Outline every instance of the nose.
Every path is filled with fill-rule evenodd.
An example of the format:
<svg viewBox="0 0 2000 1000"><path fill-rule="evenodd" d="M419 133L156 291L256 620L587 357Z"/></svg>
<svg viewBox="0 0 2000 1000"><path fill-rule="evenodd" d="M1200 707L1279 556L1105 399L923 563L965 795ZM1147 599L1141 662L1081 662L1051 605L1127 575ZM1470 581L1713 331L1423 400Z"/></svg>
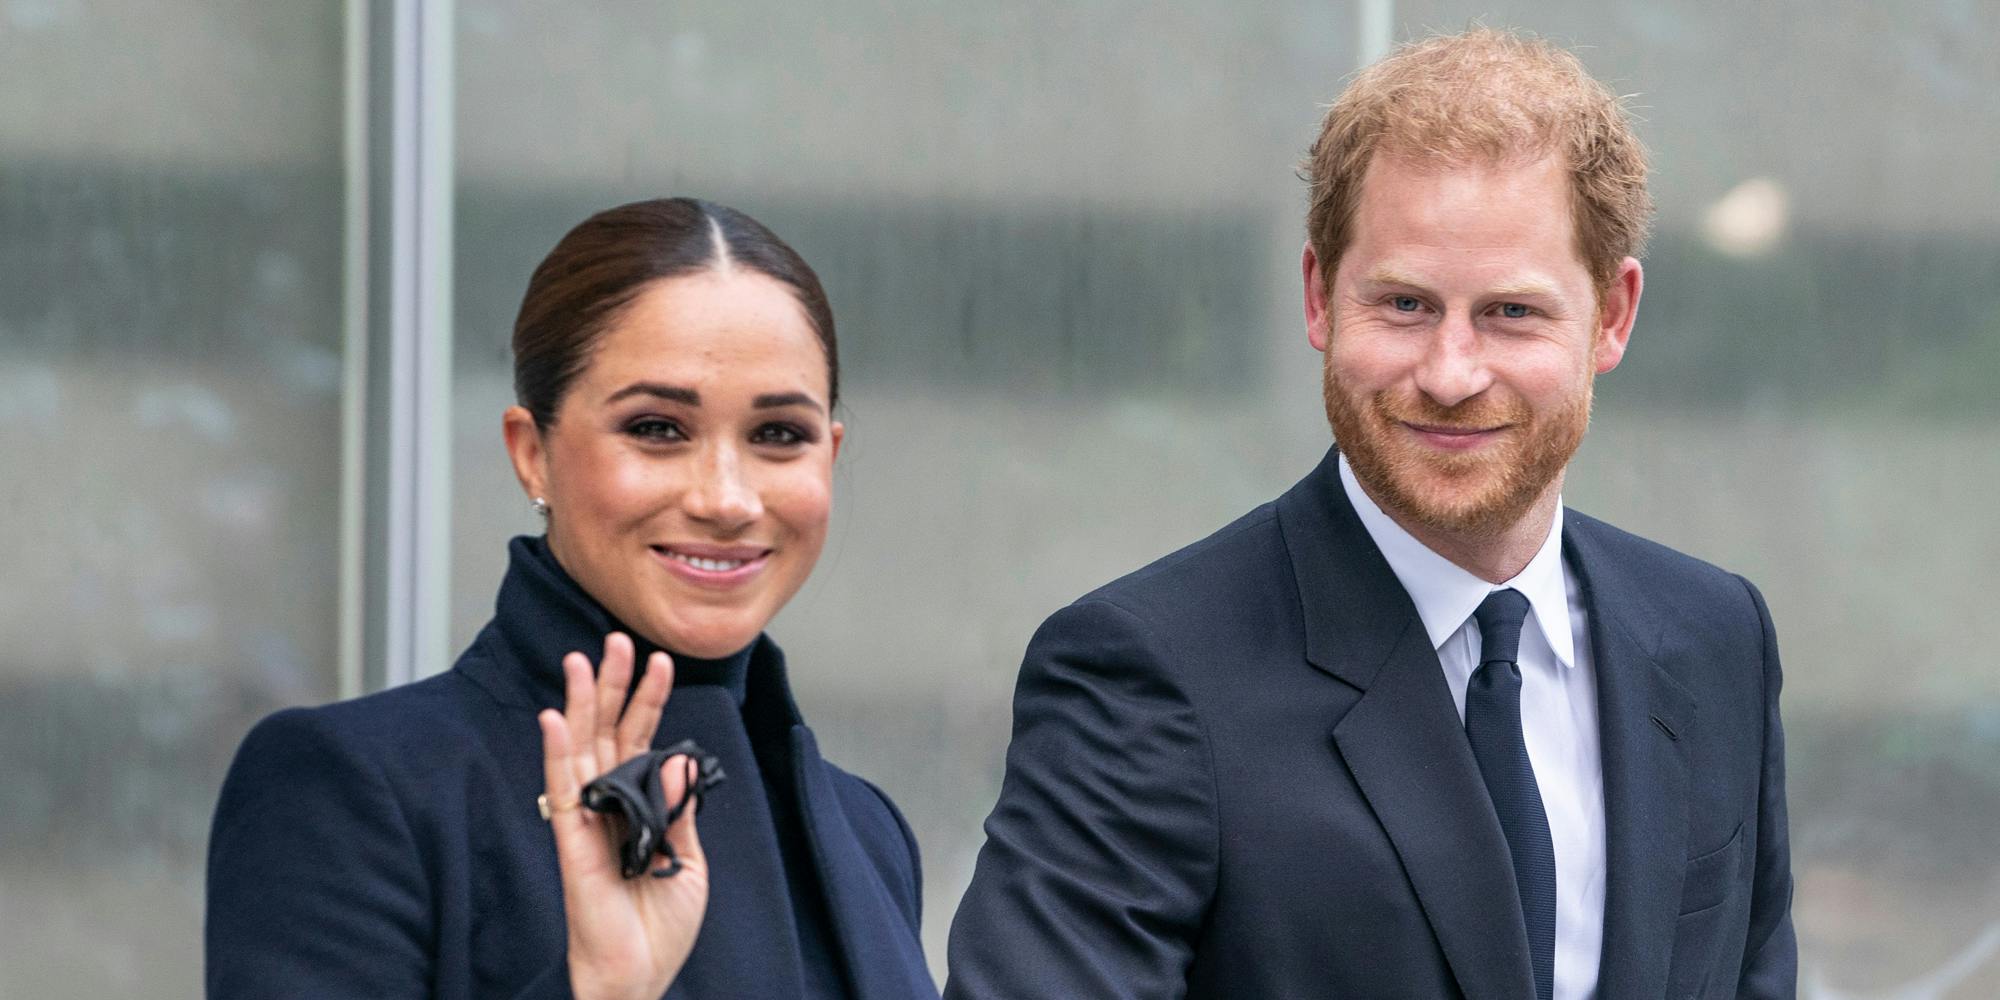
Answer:
<svg viewBox="0 0 2000 1000"><path fill-rule="evenodd" d="M1440 406L1452 407L1483 392L1492 384L1493 378L1485 365L1480 335L1468 316L1453 311L1446 313L1433 329L1423 357L1414 372L1416 387Z"/></svg>
<svg viewBox="0 0 2000 1000"><path fill-rule="evenodd" d="M705 449L696 471L696 482L684 493L683 506L689 517L726 531L738 530L754 522L763 512L760 494L746 477L741 454L736 448L724 444Z"/></svg>

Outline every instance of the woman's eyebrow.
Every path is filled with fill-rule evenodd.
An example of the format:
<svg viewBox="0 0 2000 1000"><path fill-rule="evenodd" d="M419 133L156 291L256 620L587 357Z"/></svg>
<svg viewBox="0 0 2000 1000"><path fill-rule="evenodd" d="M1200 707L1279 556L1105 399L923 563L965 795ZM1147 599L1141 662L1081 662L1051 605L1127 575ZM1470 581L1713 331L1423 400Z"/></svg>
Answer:
<svg viewBox="0 0 2000 1000"><path fill-rule="evenodd" d="M637 382L620 389L605 399L607 405L635 395L644 395L692 406L701 406L700 394L695 389L652 382Z"/></svg>
<svg viewBox="0 0 2000 1000"><path fill-rule="evenodd" d="M824 409L818 401L808 394L801 392L785 392L779 393L761 394L753 398L753 407L758 409L801 405L823 412Z"/></svg>

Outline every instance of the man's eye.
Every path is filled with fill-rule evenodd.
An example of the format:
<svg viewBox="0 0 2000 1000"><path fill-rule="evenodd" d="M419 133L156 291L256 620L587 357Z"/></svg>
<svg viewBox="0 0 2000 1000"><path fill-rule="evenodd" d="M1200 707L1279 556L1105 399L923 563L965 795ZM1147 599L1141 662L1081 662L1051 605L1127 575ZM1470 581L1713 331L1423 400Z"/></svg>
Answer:
<svg viewBox="0 0 2000 1000"><path fill-rule="evenodd" d="M1389 301L1393 308L1400 312L1414 312L1421 308L1421 302L1413 296L1393 296Z"/></svg>
<svg viewBox="0 0 2000 1000"><path fill-rule="evenodd" d="M1526 318L1531 312L1530 308L1520 303L1505 303L1500 306L1500 313L1504 318L1515 319Z"/></svg>
<svg viewBox="0 0 2000 1000"><path fill-rule="evenodd" d="M627 425L626 433L634 437L647 441L674 441L685 440L686 435L678 424L672 421L659 418L641 418Z"/></svg>

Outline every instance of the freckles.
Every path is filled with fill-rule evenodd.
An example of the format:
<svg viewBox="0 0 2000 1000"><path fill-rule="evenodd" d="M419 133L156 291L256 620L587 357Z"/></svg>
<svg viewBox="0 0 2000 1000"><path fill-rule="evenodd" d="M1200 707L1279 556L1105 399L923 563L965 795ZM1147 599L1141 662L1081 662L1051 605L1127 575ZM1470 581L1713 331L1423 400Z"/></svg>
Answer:
<svg viewBox="0 0 2000 1000"><path fill-rule="evenodd" d="M796 530L811 531L823 528L829 516L831 507L831 485L814 477L781 484L766 494L766 508L777 513Z"/></svg>

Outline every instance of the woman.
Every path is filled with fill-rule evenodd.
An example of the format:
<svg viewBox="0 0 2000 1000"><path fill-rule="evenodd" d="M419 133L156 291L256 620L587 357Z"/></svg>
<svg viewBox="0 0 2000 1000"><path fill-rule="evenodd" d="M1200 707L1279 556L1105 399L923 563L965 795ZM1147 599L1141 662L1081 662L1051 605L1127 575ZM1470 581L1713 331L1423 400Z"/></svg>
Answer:
<svg viewBox="0 0 2000 1000"><path fill-rule="evenodd" d="M918 943L919 862L910 829L878 789L823 762L789 694L781 652L761 631L810 574L826 535L833 463L841 442L833 318L816 275L790 247L746 215L704 202L672 198L600 212L567 234L533 274L513 335L517 401L502 420L508 454L547 535L514 539L494 618L446 674L366 698L272 715L247 736L221 793L210 849L207 950L209 996L846 998L937 997ZM690 808L668 830L682 868L672 876L622 879L608 821L578 803L581 785L635 755L688 738L719 759L725 778ZM659 773L669 802L687 794L689 760L674 756ZM602 648L595 675L585 652Z"/></svg>

